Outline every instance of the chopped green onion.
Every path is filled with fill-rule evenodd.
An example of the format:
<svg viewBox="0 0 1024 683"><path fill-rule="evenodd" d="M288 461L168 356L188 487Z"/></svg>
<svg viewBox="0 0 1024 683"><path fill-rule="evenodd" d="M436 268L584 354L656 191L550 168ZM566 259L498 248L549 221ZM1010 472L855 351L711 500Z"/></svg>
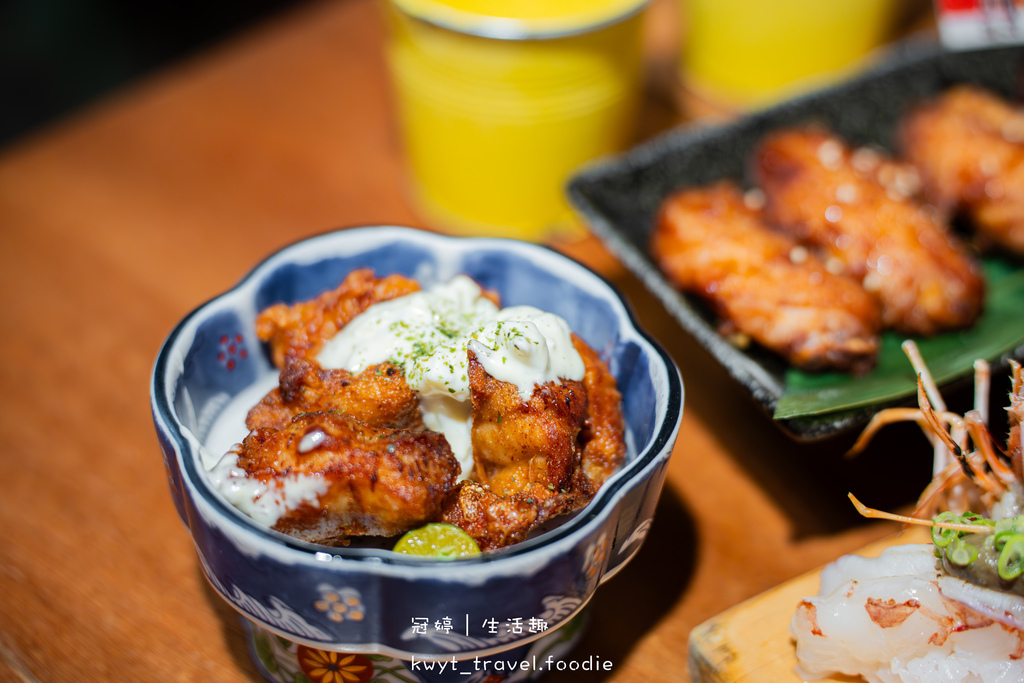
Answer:
<svg viewBox="0 0 1024 683"><path fill-rule="evenodd" d="M970 511L965 511L960 517L960 522L966 524L994 525L994 521L980 514Z"/></svg>
<svg viewBox="0 0 1024 683"><path fill-rule="evenodd" d="M1018 534L1024 534L1024 516L1013 516L1015 517L1006 518L999 520L995 523L995 531L993 540L994 546L997 550L1001 550L1008 538Z"/></svg>
<svg viewBox="0 0 1024 683"><path fill-rule="evenodd" d="M959 566L966 566L978 558L978 549L973 545L960 538L956 538L946 549L946 558L952 563Z"/></svg>
<svg viewBox="0 0 1024 683"><path fill-rule="evenodd" d="M940 548L944 548L950 544L953 539L959 537L959 532L953 529L949 529L937 526L933 526L931 532L933 543ZM958 516L954 513L950 511L943 511L932 519L937 523L948 523L946 524L958 523Z"/></svg>
<svg viewBox="0 0 1024 683"><path fill-rule="evenodd" d="M1015 534L1006 538L997 563L998 568L998 572L1001 578L1008 581L1015 579L1024 572L1024 534Z"/></svg>

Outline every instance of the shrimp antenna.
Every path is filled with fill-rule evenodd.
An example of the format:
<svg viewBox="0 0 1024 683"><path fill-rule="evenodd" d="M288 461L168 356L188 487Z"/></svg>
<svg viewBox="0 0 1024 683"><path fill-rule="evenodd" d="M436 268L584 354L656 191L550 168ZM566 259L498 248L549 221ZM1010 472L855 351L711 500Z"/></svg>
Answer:
<svg viewBox="0 0 1024 683"><path fill-rule="evenodd" d="M991 383L991 371L989 363L983 359L979 359L974 362L975 377L974 394L974 406L980 415L983 423L987 425L989 421L989 399Z"/></svg>
<svg viewBox="0 0 1024 683"><path fill-rule="evenodd" d="M908 339L901 342L901 348L907 356L920 380L924 385L928 398L929 402L936 411L941 413L946 411L946 406L935 382L930 373L916 344L913 340Z"/></svg>
<svg viewBox="0 0 1024 683"><path fill-rule="evenodd" d="M919 392L919 404L921 395L926 395L928 404L931 409L940 413L946 413L946 406L935 382L914 340L906 339L901 344L901 348L910 361L918 378ZM942 471L951 460L951 452L947 445L948 438L939 438L933 442L933 476ZM937 433L939 437L949 436ZM940 428L941 433L946 430ZM922 405L922 413L925 407Z"/></svg>
<svg viewBox="0 0 1024 683"><path fill-rule="evenodd" d="M916 525L942 528L970 533L989 534L994 533L994 527L983 525L962 524L942 522L890 513L865 506L852 493L848 493L849 498L859 513L866 518L882 519Z"/></svg>

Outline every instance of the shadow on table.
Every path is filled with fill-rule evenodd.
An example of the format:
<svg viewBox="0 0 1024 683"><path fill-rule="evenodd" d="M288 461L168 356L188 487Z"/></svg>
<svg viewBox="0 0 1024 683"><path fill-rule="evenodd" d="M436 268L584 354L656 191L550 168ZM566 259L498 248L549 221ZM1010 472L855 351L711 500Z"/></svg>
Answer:
<svg viewBox="0 0 1024 683"><path fill-rule="evenodd" d="M696 528L692 517L671 487L666 486L662 491L650 532L637 556L616 575L599 587L590 603L590 622L589 629L580 644L564 659L564 664L588 662L610 663L610 671L557 670L546 674L542 680L557 683L580 681L602 681L614 675L638 641L656 625L679 601L694 573L696 560L693 550L697 547Z"/></svg>

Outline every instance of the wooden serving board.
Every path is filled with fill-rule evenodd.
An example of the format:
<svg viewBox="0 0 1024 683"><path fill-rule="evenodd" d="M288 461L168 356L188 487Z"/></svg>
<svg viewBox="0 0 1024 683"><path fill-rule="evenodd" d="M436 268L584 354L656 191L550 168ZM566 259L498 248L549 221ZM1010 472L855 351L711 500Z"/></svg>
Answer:
<svg viewBox="0 0 1024 683"><path fill-rule="evenodd" d="M799 600L818 594L820 568L745 601L704 622L692 630L689 639L689 671L693 683L748 683L759 682L798 683L803 680L794 671L796 663L795 648L788 631L788 626ZM876 556L887 547L900 544L929 542L928 532L920 527L914 527L899 535L890 537L867 546L854 554L866 556ZM843 677L820 679L821 683L847 683L863 679Z"/></svg>

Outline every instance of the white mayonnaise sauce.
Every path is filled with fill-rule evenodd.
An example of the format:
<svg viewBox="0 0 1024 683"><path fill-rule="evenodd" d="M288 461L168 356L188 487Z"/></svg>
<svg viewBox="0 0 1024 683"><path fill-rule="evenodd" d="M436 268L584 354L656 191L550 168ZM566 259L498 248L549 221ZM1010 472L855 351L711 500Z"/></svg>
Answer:
<svg viewBox="0 0 1024 683"><path fill-rule="evenodd" d="M271 527L286 513L297 508L306 502L316 505L320 496L329 490L329 482L319 474L294 473L267 483L249 477L246 471L238 466L238 446L248 433L245 424L245 418L251 408L279 383L278 374L269 374L241 392L230 401L214 422L200 450L200 455L210 483L227 501L258 522ZM315 440L317 432L311 432L310 438Z"/></svg>
<svg viewBox="0 0 1024 683"><path fill-rule="evenodd" d="M232 448L207 472L211 483L224 497L227 501L258 522L271 527L287 512L299 508L304 502L316 506L320 496L329 490L329 482L320 474L293 473L266 483L255 478L250 478L245 470L238 466L238 452Z"/></svg>
<svg viewBox="0 0 1024 683"><path fill-rule="evenodd" d="M323 347L316 359L324 368L341 368L353 373L389 360L404 368L408 385L420 395L425 426L445 435L466 476L472 466L470 396L468 376L468 349L472 349L485 370L496 379L516 386L524 400L528 400L537 384L563 379L582 380L586 367L572 344L569 326L563 318L528 305L500 309L484 296L480 287L467 276L457 276L450 281L413 294L376 304L352 320Z"/></svg>

